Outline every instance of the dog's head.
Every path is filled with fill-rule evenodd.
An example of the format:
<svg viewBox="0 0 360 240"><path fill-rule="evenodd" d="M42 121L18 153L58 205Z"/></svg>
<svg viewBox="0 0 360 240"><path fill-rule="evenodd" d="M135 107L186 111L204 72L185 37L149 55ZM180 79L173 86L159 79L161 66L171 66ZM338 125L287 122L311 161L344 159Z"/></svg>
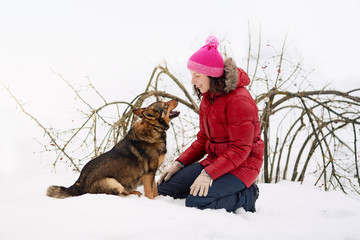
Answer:
<svg viewBox="0 0 360 240"><path fill-rule="evenodd" d="M169 124L170 120L178 116L179 116L180 112L174 110L178 104L178 100L171 100L167 102L160 101L154 103L145 108L141 108L133 110L133 113L138 116L144 121L163 129L166 130L169 128Z"/></svg>

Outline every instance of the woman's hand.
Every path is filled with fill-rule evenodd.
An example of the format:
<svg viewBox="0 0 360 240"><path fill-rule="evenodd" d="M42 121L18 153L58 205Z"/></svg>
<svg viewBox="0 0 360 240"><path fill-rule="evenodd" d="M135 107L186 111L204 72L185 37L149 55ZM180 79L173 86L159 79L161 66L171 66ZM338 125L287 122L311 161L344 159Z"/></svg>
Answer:
<svg viewBox="0 0 360 240"><path fill-rule="evenodd" d="M160 186L164 179L164 181L168 181L174 174L180 170L183 166L180 162L176 161L175 161L169 169L165 170L165 171L161 176L157 182L158 186L159 184Z"/></svg>
<svg viewBox="0 0 360 240"><path fill-rule="evenodd" d="M206 170L202 170L200 174L195 180L193 184L191 185L190 190L190 194L193 194L191 195L196 196L198 193L200 197L202 196L206 197L208 193L209 189L212 185L213 180L212 179L205 171Z"/></svg>

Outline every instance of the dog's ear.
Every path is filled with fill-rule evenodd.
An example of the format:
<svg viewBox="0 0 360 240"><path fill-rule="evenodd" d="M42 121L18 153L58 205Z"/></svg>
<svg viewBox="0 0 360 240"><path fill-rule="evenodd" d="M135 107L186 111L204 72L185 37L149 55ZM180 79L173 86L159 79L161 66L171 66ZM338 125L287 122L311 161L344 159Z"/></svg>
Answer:
<svg viewBox="0 0 360 240"><path fill-rule="evenodd" d="M152 109L145 109L142 113L142 115L148 119L153 120L155 120L158 116L157 117L158 113Z"/></svg>
<svg viewBox="0 0 360 240"><path fill-rule="evenodd" d="M140 117L142 117L142 113L144 112L145 108L137 108L139 109L134 109L133 112L134 114Z"/></svg>

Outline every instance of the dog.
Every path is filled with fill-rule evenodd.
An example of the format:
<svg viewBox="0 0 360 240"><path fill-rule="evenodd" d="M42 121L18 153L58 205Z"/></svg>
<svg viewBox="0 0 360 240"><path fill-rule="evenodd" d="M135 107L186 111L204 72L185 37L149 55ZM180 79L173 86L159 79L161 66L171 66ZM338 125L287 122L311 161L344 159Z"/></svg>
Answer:
<svg viewBox="0 0 360 240"><path fill-rule="evenodd" d="M109 194L123 196L134 194L139 196L143 195L135 189L143 183L145 196L150 199L154 199L158 194L155 179L155 173L163 161L167 151L166 146L166 132L169 128L169 122L181 113L174 110L178 104L178 100L171 100L167 102L160 101L152 104L145 108L140 108L133 110L134 114L140 117L140 121L136 121L124 138L109 151L89 161L83 168L77 181L71 186L67 188L62 186L50 186L47 190L47 196L57 198L65 198L82 195L87 193L98 194Z"/></svg>

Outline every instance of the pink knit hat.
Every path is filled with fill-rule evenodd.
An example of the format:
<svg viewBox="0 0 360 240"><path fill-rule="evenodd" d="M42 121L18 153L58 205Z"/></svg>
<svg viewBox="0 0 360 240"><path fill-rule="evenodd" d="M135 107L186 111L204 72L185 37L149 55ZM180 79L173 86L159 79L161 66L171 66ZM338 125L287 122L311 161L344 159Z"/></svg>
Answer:
<svg viewBox="0 0 360 240"><path fill-rule="evenodd" d="M189 70L209 76L214 77L219 77L223 75L224 68L224 64L223 59L221 55L217 49L219 42L215 36L209 36L206 40L206 45L201 48L191 56L188 62L187 67Z"/></svg>

